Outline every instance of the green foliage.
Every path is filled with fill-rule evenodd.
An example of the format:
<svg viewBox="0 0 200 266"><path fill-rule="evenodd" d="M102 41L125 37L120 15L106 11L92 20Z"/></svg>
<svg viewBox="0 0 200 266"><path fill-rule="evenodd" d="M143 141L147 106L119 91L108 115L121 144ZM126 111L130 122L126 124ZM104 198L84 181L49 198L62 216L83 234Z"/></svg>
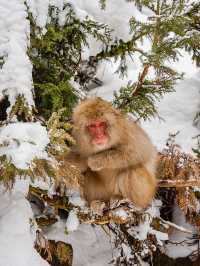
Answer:
<svg viewBox="0 0 200 266"><path fill-rule="evenodd" d="M150 66L149 64L145 64L142 73L139 74L138 81L121 88L119 92L114 94L115 98L114 99L114 105L119 108L126 112L132 113L137 119L141 118L145 120L153 116L158 115L155 105L156 101L160 100L166 92L173 92L173 87L176 80L181 78L181 75L169 68L165 66L160 66L160 70L163 70L163 72L159 73L159 76L151 79L147 77L147 73Z"/></svg>
<svg viewBox="0 0 200 266"><path fill-rule="evenodd" d="M140 88L138 90L137 87L137 83L133 84L129 84L125 87L121 88L118 94L115 92L114 96L115 96L114 102L114 106L119 108L123 110L124 112L133 114L135 118L139 119L141 118L145 120L148 119L153 116L158 115L155 105L156 101L158 100L167 92L173 91L172 86L172 81L170 80L166 80L166 85L165 89L161 84L158 83L153 80L145 79ZM134 90L133 88L134 85Z"/></svg>
<svg viewBox="0 0 200 266"><path fill-rule="evenodd" d="M200 135L199 135L195 138L197 138L197 147L195 148L193 148L193 152L195 153L198 158L200 158Z"/></svg>
<svg viewBox="0 0 200 266"><path fill-rule="evenodd" d="M200 125L200 111L197 111L196 116L195 114L194 121L193 122L195 126L199 127Z"/></svg>
<svg viewBox="0 0 200 266"><path fill-rule="evenodd" d="M46 118L49 118L52 112L64 107L66 108L65 115L70 116L73 107L77 102L79 96L71 84L71 80L75 78L78 71L81 65L82 61L81 55L83 46L88 46L88 35L105 44L110 41L110 31L107 26L86 18L82 21L77 18L71 6L67 4L62 11L65 16L64 24L60 19L58 10L53 6L49 11L49 22L46 27L46 32L43 36L39 30L35 25L34 21L30 15L31 23L31 45L29 54L33 64L33 78L35 90L36 106L41 114Z"/></svg>
<svg viewBox="0 0 200 266"><path fill-rule="evenodd" d="M12 188L15 181L16 177L23 178L30 177L33 182L36 178L44 178L42 179L49 178L54 178L56 169L52 166L52 162L45 159L39 159L35 158L31 163L30 167L27 169L20 169L15 166L7 157L6 155L2 155L1 157L0 155L0 182L2 182L6 188L6 189L10 189Z"/></svg>
<svg viewBox="0 0 200 266"><path fill-rule="evenodd" d="M120 61L120 66L117 72L123 74L121 75L125 75L127 71L126 58L127 55L129 55L133 60L132 55L133 53L137 52L141 54L142 55L146 55L146 53L141 49L137 47L136 48L135 42L133 39L125 42L122 39L116 40L115 41L113 44L105 46L105 49L98 53L96 56L97 61L99 61L103 59L108 59L113 57L116 60L120 58L121 62Z"/></svg>
<svg viewBox="0 0 200 266"><path fill-rule="evenodd" d="M197 157L200 158L200 143L196 149L194 148L193 150Z"/></svg>
<svg viewBox="0 0 200 266"><path fill-rule="evenodd" d="M117 41L114 45L107 46L106 49L97 55L99 59L108 57L121 58L121 64L119 69L124 75L127 69L126 60L126 56L130 55L132 59L135 52L140 53L140 59L143 65L137 81L128 84L126 88L121 88L120 92L115 94L114 105L119 108L127 112L133 113L136 117L146 119L156 114L155 102L161 98L165 93L173 91L176 81L182 78L183 74L177 72L170 67L170 62L177 61L181 55L181 48L191 53L198 66L200 58L200 15L199 17L200 4L189 3L185 0L177 0L173 1L163 0L129 0L136 5L138 9L148 8L152 14L148 17L146 21L139 21L133 16L130 21L130 30L132 34L132 38L126 42L122 40ZM150 48L148 52L143 50L141 45L144 39L150 40Z"/></svg>
<svg viewBox="0 0 200 266"><path fill-rule="evenodd" d="M15 116L17 117L19 121L32 121L33 119L33 114L32 112L34 108L33 106L31 110L30 106L27 103L25 98L24 95L18 95L18 97L17 97L14 105L13 105L9 114L9 119L11 119Z"/></svg>
<svg viewBox="0 0 200 266"><path fill-rule="evenodd" d="M0 155L0 182L3 182L6 188L12 188L12 186L14 182L17 175L19 176L23 176L25 175L25 171L20 169L18 169L8 160L6 155L2 155L1 157Z"/></svg>
<svg viewBox="0 0 200 266"><path fill-rule="evenodd" d="M80 171L73 166L65 160L65 156L67 155L70 150L70 147L76 142L70 134L72 129L72 125L66 121L65 112L64 108L58 111L53 113L49 119L46 124L50 141L50 145L46 148L50 159L42 159L34 158L27 169L22 169L18 168L12 163L11 159L4 155L0 156L0 182L2 182L7 189L11 189L15 183L16 177L23 178L29 177L33 182L37 179L41 179L41 178L45 180L52 179L57 183L64 175L65 179L65 184L67 183L69 187L73 185L77 187L79 184ZM9 145L9 142L3 142L0 147L5 147ZM14 139L17 144L19 140Z"/></svg>
<svg viewBox="0 0 200 266"><path fill-rule="evenodd" d="M137 80L121 89L119 93L115 93L114 105L126 112L131 112L138 118L146 119L157 114L155 102L161 98L165 93L173 91L173 88L177 80L182 78L182 73L178 73L170 67L170 62L178 60L181 54L179 49L185 49L192 54L193 59L199 64L200 39L199 28L199 9L200 5L192 3L188 5L185 0L168 1L160 0L131 0L141 11L144 7L149 9L152 13L144 23L133 18L130 21L130 30L132 37L128 42L120 39L111 44L110 31L106 25L100 24L88 18L81 21L76 16L71 6L67 4L62 11L65 15L65 20L61 23L58 9L51 7L49 11L49 22L47 26L47 30L44 35L40 34L40 29L36 28L32 19L31 42L30 54L33 64L33 76L36 100L36 106L38 110L45 118L49 118L51 113L65 107L65 116L70 117L73 108L77 101L81 96L79 91L74 88L71 81L75 80L80 82L79 76L81 72L82 61L81 54L83 46L88 46L87 38L90 35L104 44L104 49L95 56L96 63L101 60L110 58L121 59L121 61L118 72L125 76L127 69L126 59L128 54L134 61L134 54L139 52L141 61L143 66ZM141 44L144 38L148 38L151 44L151 49L147 52L142 49ZM106 0L100 0L101 8L105 8ZM84 87L84 83L79 85Z"/></svg>
<svg viewBox="0 0 200 266"><path fill-rule="evenodd" d="M70 148L71 145L75 144L75 141L70 134L71 128L72 130L72 125L64 120L65 109L63 108L58 111L53 113L47 123L47 127L49 134L50 142L50 146L48 150L51 155L56 156L64 155L69 152Z"/></svg>
<svg viewBox="0 0 200 266"><path fill-rule="evenodd" d="M1 69L4 63L4 57L0 56L0 69Z"/></svg>
<svg viewBox="0 0 200 266"><path fill-rule="evenodd" d="M100 1L101 9L103 9L103 11L106 7L106 0L100 0L99 3Z"/></svg>
<svg viewBox="0 0 200 266"><path fill-rule="evenodd" d="M60 109L60 107L66 107L65 110L65 116L68 117L71 115L72 109L77 102L77 97L73 91L73 87L71 85L69 81L63 82L65 81L61 81L56 84L52 83L35 83L36 97L36 102L39 113L43 115L45 117L50 117L51 113Z"/></svg>
<svg viewBox="0 0 200 266"><path fill-rule="evenodd" d="M193 37L192 39L188 39L188 43L186 43L185 48L188 51L192 53L192 57L194 61L196 61L197 66L200 66L200 44L199 40L200 28L200 3L195 3L191 4L191 7L186 14L189 18L188 31L193 31ZM196 37L196 41L195 39Z"/></svg>

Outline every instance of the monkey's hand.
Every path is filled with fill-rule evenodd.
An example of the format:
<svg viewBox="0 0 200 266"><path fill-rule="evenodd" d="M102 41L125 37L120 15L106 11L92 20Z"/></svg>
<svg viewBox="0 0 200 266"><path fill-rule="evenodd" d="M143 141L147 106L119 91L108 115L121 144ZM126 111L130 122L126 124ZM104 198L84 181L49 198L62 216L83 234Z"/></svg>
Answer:
<svg viewBox="0 0 200 266"><path fill-rule="evenodd" d="M105 207L106 207L105 202L98 200L94 200L90 203L90 207L94 213L102 216L103 215L103 211Z"/></svg>
<svg viewBox="0 0 200 266"><path fill-rule="evenodd" d="M101 156L95 155L94 155L88 158L88 164L89 168L93 171L99 171L103 169L105 165L104 162L104 160L99 157Z"/></svg>
<svg viewBox="0 0 200 266"><path fill-rule="evenodd" d="M67 163L69 163L80 169L81 173L85 172L87 168L87 160L84 158L83 158L78 154L72 151L68 153L65 157L66 164Z"/></svg>

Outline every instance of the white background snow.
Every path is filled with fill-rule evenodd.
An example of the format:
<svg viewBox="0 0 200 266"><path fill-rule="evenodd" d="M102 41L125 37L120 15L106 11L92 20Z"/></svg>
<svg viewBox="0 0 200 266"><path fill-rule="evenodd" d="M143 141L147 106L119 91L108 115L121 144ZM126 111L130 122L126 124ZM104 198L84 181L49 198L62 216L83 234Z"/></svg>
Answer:
<svg viewBox="0 0 200 266"><path fill-rule="evenodd" d="M142 123L142 126L146 129L156 146L160 151L164 146L169 133L179 131L177 141L184 151L190 152L195 143L194 137L200 132L193 124L193 119L199 107L200 71L191 60L189 55L183 52L179 62L174 63L174 67L178 70L185 72L185 78L176 85L175 92L167 95L157 104L159 114L164 120L153 119L149 122ZM32 79L31 75L32 67L26 52L29 42L29 23L26 19L26 8L23 0L0 0L0 57L4 55L6 60L4 65L0 72L0 97L7 94L12 104L18 93L23 93L30 105L34 104L32 98ZM29 204L25 198L28 182L20 181L16 186L12 194L5 194L1 191L0 196L1 200L0 213L0 266L44 266L49 264L41 259L33 247L34 235L30 231L29 219L33 215ZM94 19L107 24L114 30L113 35L126 40L129 36L129 19L134 16L141 20L145 20L150 11L144 10L142 14L129 2L122 0L108 0L105 12L100 9L98 0L28 0L26 1L38 24L45 32L45 25L47 18L47 8L49 3L62 8L63 2L70 2L81 19L88 15ZM97 227L93 228L88 225L80 225L77 230L68 235L64 234L65 221L61 220L48 231L48 237L72 243L74 250L74 259L73 266L103 266L108 264L112 257L112 245L103 231ZM16 123L0 129L0 142L8 141L8 146L0 149L0 154L7 153L16 166L24 168L35 156L46 157L45 148L49 141L46 131L39 123ZM140 63L137 56L133 63L129 58L129 68L127 77L122 79L115 72L119 62L103 62L99 67L97 76L103 81L103 85L91 93L108 99L112 99L113 91L118 89L123 85L127 84L128 80L136 80L140 69ZM90 41L91 49L85 48L83 54L85 58L98 52L102 47L91 39ZM187 251L183 250L178 255L182 256ZM76 219L73 213L72 218Z"/></svg>

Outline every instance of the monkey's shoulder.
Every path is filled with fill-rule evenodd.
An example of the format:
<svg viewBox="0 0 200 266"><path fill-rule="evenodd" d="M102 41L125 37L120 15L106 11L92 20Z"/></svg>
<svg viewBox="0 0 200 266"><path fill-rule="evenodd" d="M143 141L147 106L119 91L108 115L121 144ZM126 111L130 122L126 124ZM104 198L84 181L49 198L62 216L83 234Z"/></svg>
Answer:
<svg viewBox="0 0 200 266"><path fill-rule="evenodd" d="M129 146L133 148L131 149L143 151L147 150L152 153L156 153L156 149L146 131L137 123L133 121L128 121L128 128L126 136L126 142L128 145Z"/></svg>
<svg viewBox="0 0 200 266"><path fill-rule="evenodd" d="M132 120L128 119L127 121L126 119L127 128L129 129L127 129L130 133L133 136L141 138L142 137L150 139L149 138L149 137L146 131L136 122Z"/></svg>

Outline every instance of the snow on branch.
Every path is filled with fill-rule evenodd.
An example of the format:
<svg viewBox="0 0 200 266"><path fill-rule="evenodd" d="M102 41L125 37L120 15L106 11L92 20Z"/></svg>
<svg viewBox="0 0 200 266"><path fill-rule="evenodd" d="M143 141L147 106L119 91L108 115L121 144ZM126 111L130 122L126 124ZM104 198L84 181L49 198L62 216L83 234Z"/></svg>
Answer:
<svg viewBox="0 0 200 266"><path fill-rule="evenodd" d="M8 113L15 103L18 96L24 96L26 101L29 106L34 106L34 103L32 91L33 87L32 72L32 64L27 53L30 43L30 23L28 19L28 12L31 13L35 21L36 25L42 29L42 33L44 33L48 17L49 6L52 5L61 10L63 6L63 1L44 0L36 1L29 0L25 1L17 0L10 1L2 0L0 4L0 80L0 100L2 100L6 95L11 105Z"/></svg>
<svg viewBox="0 0 200 266"><path fill-rule="evenodd" d="M0 63L0 100L7 95L11 104L11 106L14 105L17 96L22 95L25 97L27 102L30 106L34 104L32 93L32 65L27 54L27 51L29 44L30 27L29 22L27 18L27 10L26 6L23 1L16 0L10 1L3 0L0 4Z"/></svg>

